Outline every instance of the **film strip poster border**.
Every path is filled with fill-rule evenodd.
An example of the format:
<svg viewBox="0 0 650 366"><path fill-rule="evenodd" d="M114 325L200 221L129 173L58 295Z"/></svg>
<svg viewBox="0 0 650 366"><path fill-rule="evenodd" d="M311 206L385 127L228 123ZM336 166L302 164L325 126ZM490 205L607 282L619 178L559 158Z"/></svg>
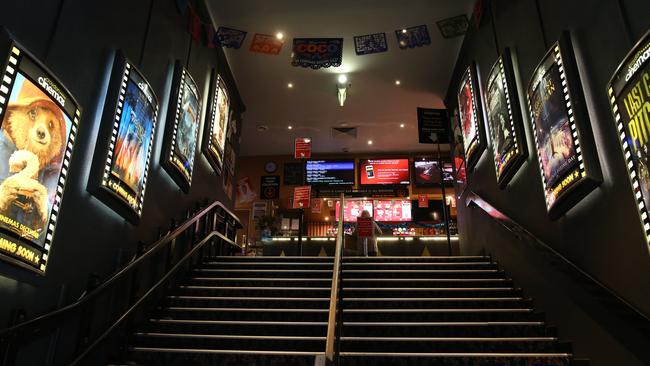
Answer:
<svg viewBox="0 0 650 366"><path fill-rule="evenodd" d="M650 220L647 203L648 182L643 182L643 178L639 168L639 162L643 159L636 153L637 148L633 139L625 124L634 124L633 120L626 109L626 120L622 115L618 103L625 98L624 92L631 93L630 86L639 81L639 74L650 68L650 31L644 35L626 56L615 72L608 84L607 92L619 137L623 155L626 162L629 178L638 211L640 221L648 249L650 252ZM635 119L641 124L644 120L643 116ZM646 99L645 105L650 104L650 99ZM623 102L620 103L627 108L628 103ZM639 107L637 113L641 113L642 107ZM650 116L646 116L646 122ZM645 97L650 98L650 94Z"/></svg>
<svg viewBox="0 0 650 366"><path fill-rule="evenodd" d="M98 187L90 191L103 200L106 204L133 224L137 224L142 214L143 205L145 194L158 114L158 104L157 99L151 87L143 76L131 62L118 52L111 78L118 78L115 107L108 109L108 103L104 110L104 115L110 114L110 127L107 150L105 154L105 158L102 162L102 169ZM120 131L122 115L126 105L128 83L134 83L138 88L148 99L152 111L151 122L151 127L142 173L142 180L140 189L131 189L128 184L112 173L113 163L118 163L120 158L116 150L118 143L118 135ZM114 84L109 89L109 94L115 92ZM114 205L112 201L117 201L118 205Z"/></svg>
<svg viewBox="0 0 650 366"><path fill-rule="evenodd" d="M534 70L526 92L527 103L530 117L544 193L546 207L550 218L555 219L572 207L601 183L602 178L594 141L591 132L589 117L586 110L585 102L568 32L564 32L558 41L554 43ZM540 138L531 101L531 96L540 80L554 67L558 68L560 83L559 87L570 130L570 140L573 145L576 163L551 185L545 176L543 160L540 154ZM583 151L586 145L588 150Z"/></svg>
<svg viewBox="0 0 650 366"><path fill-rule="evenodd" d="M200 123L198 119L201 113L202 106L200 93L195 81L191 76L188 70L177 61L175 67L174 78L175 92L171 97L170 106L175 104L175 113L168 115L167 128L165 139L167 147L164 149L163 166L173 179L185 193L188 193L192 182L196 145ZM186 90L187 86L190 93L193 93L197 103L197 111L195 111L197 118L195 131L191 137L195 142L195 148L189 154L186 159L190 160L185 167L186 162L182 161L175 152L176 145L178 144L179 130L179 125L183 116L183 100Z"/></svg>
<svg viewBox="0 0 650 366"><path fill-rule="evenodd" d="M458 91L459 120L463 137L464 151L467 164L467 170L471 170L478 161L485 147L486 140L483 128L482 119L482 113L480 101L476 98L480 95L479 86L477 80L476 69L476 65L473 61L463 74L461 78L460 87ZM467 131L463 128L465 124L465 119L467 119L467 111L461 106L463 98L462 97L463 89L468 89L469 95L469 101L471 105L471 112L473 116L472 126L474 129L474 136L471 136L468 146L465 142ZM465 114L464 119L461 114Z"/></svg>
<svg viewBox="0 0 650 366"><path fill-rule="evenodd" d="M221 174L223 167L224 152L214 141L219 137L215 135L215 125L218 121L217 120L220 113L218 100L221 92L225 93L226 103L230 104L228 90L223 79L218 73L216 69L213 69L210 91L210 111L207 115L209 119L205 125L203 148L203 152L216 174ZM222 133L226 136L231 116L230 105L225 116L224 129Z"/></svg>
<svg viewBox="0 0 650 366"><path fill-rule="evenodd" d="M10 39L9 42L2 42L8 45L8 55L2 74L2 80L0 86L0 119L4 119L9 101L16 79L24 64L31 63L29 67L43 75L48 80L49 86L54 85L62 95L64 103L54 98L50 98L66 115L71 120L70 131L66 141L60 169L56 183L56 190L49 215L45 224L45 234L42 247L26 238L4 230L0 231L0 257L12 263L40 274L45 274L53 243L55 231L71 160L74 145L81 116L81 108L69 92L47 68L18 43ZM3 29L1 37L6 38L10 37ZM64 107L65 102L69 104L68 108Z"/></svg>
<svg viewBox="0 0 650 366"><path fill-rule="evenodd" d="M526 138L523 128L521 112L519 108L519 99L517 95L517 89L514 74L514 68L510 49L506 48L501 56L500 56L492 67L488 76L485 90L488 126L491 134L494 135L495 131L495 123L491 120L490 101L489 94L491 90L491 84L499 79L503 87L507 109L508 119L507 127L513 139L512 145L506 149L500 163L497 154L496 147L493 145L493 151L496 176L499 187L504 188L517 171L520 166L524 163L528 155L528 151L526 145Z"/></svg>

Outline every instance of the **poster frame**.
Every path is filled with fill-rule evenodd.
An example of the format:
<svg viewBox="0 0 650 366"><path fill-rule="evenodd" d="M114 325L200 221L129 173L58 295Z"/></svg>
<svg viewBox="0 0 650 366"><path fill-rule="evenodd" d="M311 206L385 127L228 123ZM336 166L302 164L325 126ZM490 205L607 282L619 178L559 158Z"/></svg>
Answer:
<svg viewBox="0 0 650 366"><path fill-rule="evenodd" d="M210 85L208 97L208 105L209 109L207 110L204 125L202 146L201 150L216 174L221 174L224 163L225 143L223 151L217 146L212 147L213 128L216 116L218 112L217 107L218 93L220 85L222 84L227 96L229 105L229 111L226 117L227 119L225 126L224 136L227 136L233 116L233 103L231 94L227 84L224 79L218 71L216 67L211 70Z"/></svg>
<svg viewBox="0 0 650 366"><path fill-rule="evenodd" d="M474 126L477 132L476 136L477 142L465 150L463 133L463 152L466 157L467 171L471 172L482 155L487 145L484 125L483 106L480 98L482 95L478 80L477 71L477 65L475 61L471 61L461 76L456 98L459 110L460 110L460 101L461 89L466 76L469 78L470 91L472 95L472 106L475 118ZM459 112L459 125L462 133L462 121Z"/></svg>

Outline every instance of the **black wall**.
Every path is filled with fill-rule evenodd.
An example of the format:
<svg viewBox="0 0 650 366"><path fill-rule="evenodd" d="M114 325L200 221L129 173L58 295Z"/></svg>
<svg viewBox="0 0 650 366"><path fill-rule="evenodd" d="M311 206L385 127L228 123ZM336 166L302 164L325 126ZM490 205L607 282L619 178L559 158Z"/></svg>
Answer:
<svg viewBox="0 0 650 366"><path fill-rule="evenodd" d="M85 287L89 274L105 277L117 268L121 259L133 254L138 241L151 243L157 239L159 230L168 231L172 218L181 219L188 208L194 208L197 202L220 200L232 209L233 203L222 190L222 177L215 174L198 147L190 194L184 194L160 166L160 160L174 61L178 59L186 63L202 94L203 104L202 125L205 117L210 70L216 66L230 85L234 110L243 111L243 106L221 49L210 49L191 39L187 31L187 16L179 15L174 0L125 0L103 1L67 0L32 0L0 1L0 24L5 25L17 40L44 62L73 94L83 109L60 215L46 275L40 276L0 261L0 328L6 325L11 309L26 309L28 319L61 305L77 300ZM160 103L159 119L157 123L141 222L136 226L132 225L87 192L88 179L113 60L117 49L121 49L141 71L150 83ZM202 141L202 127L197 141ZM234 149L238 150L237 136Z"/></svg>
<svg viewBox="0 0 650 366"><path fill-rule="evenodd" d="M498 189L490 146L483 154L474 171L469 174L469 187L523 226L640 312L650 317L650 254L643 235L607 97L606 85L618 65L633 45L650 27L650 2L643 0L487 0L480 28L471 25L461 50L447 95L447 106L451 109L457 107L457 90L460 77L470 61L477 61L482 86L492 65L503 48L510 47L514 52L520 101L530 155L524 165L505 189ZM535 146L525 101L525 89L538 62L565 29L570 31L595 141L604 179L601 185L559 219L552 221L547 216ZM525 246L511 234L502 230L478 208L464 208L463 202L459 202L459 230L461 234L461 253L466 254L491 253L535 299L538 307L548 313L549 322L560 326L560 336L574 342L575 354L592 359L592 365L638 365L650 363L645 355L625 335L634 332L607 324L610 320L601 312L592 312L599 300L580 293L581 287L562 274L537 252Z"/></svg>

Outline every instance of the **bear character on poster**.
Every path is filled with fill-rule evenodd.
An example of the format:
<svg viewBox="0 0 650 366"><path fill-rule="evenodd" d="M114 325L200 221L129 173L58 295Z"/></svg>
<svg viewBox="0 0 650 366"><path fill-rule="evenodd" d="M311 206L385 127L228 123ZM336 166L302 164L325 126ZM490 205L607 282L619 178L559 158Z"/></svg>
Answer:
<svg viewBox="0 0 650 366"><path fill-rule="evenodd" d="M63 154L66 137L66 124L62 110L31 81L25 78L19 89L17 98L9 101L0 134L0 179L4 179L0 184L0 213L32 230L30 235L22 232L18 233L30 237L36 235L41 236L47 221L49 211L48 202L50 200L48 186L56 182Z"/></svg>

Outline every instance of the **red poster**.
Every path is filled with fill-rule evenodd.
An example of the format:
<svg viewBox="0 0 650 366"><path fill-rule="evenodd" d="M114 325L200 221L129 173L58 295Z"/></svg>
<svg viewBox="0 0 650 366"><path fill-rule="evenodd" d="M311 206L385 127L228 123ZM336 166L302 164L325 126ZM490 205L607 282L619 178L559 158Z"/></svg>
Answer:
<svg viewBox="0 0 650 366"><path fill-rule="evenodd" d="M418 207L421 208L427 208L428 206L428 196L425 194L419 194L418 197Z"/></svg>
<svg viewBox="0 0 650 366"><path fill-rule="evenodd" d="M276 37L271 35L261 34L255 34L250 47L250 51L272 55L278 55L280 52L284 42Z"/></svg>
<svg viewBox="0 0 650 366"><path fill-rule="evenodd" d="M322 201L319 199L315 199L311 201L311 212L316 214L320 214L321 213L321 209Z"/></svg>
<svg viewBox="0 0 650 366"><path fill-rule="evenodd" d="M373 227L372 218L368 217L369 218L359 217L357 220L357 233L358 237L371 237L373 232Z"/></svg>
<svg viewBox="0 0 650 366"><path fill-rule="evenodd" d="M295 187L294 190L293 202L292 207L295 208L305 208L310 206L311 186L301 186L299 187Z"/></svg>
<svg viewBox="0 0 650 366"><path fill-rule="evenodd" d="M406 185L410 184L409 169L409 159L384 159L380 160L360 160L360 181L362 185Z"/></svg>
<svg viewBox="0 0 650 366"><path fill-rule="evenodd" d="M311 156L311 138L295 138L295 144L294 155L295 159L309 159Z"/></svg>

